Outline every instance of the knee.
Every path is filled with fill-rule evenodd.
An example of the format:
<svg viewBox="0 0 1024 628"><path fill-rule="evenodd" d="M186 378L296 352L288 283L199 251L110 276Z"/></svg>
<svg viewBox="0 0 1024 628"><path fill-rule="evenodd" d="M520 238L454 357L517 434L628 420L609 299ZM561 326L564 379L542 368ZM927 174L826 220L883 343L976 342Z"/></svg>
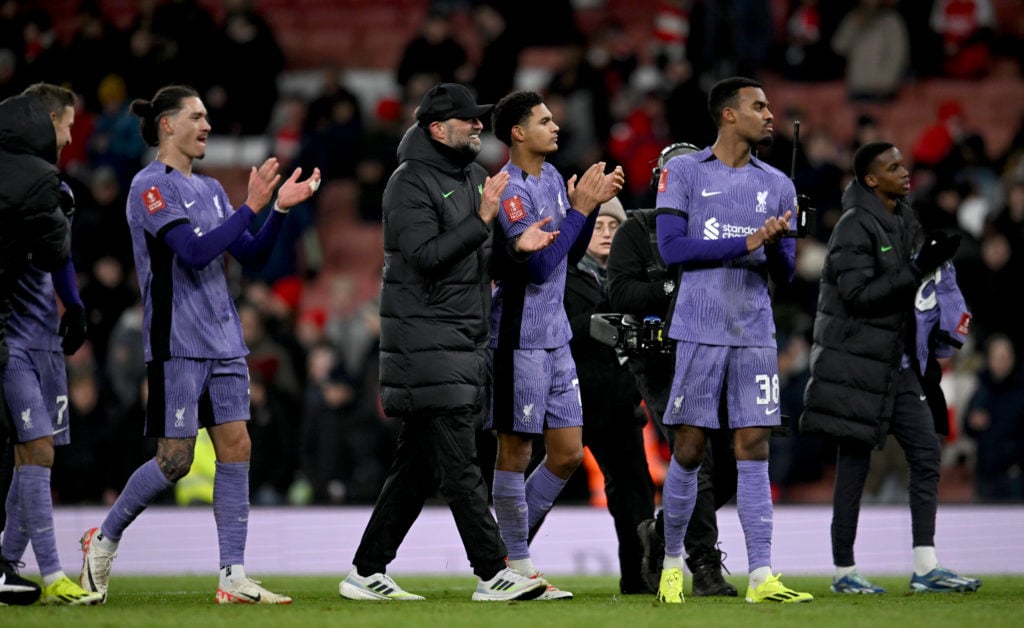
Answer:
<svg viewBox="0 0 1024 628"><path fill-rule="evenodd" d="M583 460L583 449L582 444L559 451L548 453L548 467L558 476L564 478L568 478L581 464Z"/></svg>
<svg viewBox="0 0 1024 628"><path fill-rule="evenodd" d="M679 438L678 433L673 450L673 456L676 460L684 469L691 470L699 466L704 460L706 448L702 442L696 442L691 440Z"/></svg>
<svg viewBox="0 0 1024 628"><path fill-rule="evenodd" d="M172 452L158 453L157 460L158 465L161 471L168 481L175 483L189 473L193 462L194 456L193 452L190 448L189 450L180 450Z"/></svg>

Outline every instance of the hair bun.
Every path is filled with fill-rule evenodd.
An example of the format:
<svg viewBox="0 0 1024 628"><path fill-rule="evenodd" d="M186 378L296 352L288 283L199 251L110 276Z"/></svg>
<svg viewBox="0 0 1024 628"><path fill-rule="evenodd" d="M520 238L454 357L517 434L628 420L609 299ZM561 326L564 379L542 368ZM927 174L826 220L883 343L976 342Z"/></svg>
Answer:
<svg viewBox="0 0 1024 628"><path fill-rule="evenodd" d="M131 112L140 117L146 117L152 112L152 102L144 99L136 99L131 103L130 108Z"/></svg>

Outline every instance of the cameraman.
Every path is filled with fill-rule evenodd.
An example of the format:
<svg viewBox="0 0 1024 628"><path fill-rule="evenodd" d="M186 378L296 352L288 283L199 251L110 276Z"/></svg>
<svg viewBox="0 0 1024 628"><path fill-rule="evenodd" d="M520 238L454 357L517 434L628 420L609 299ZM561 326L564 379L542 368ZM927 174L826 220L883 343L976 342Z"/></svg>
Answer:
<svg viewBox="0 0 1024 628"><path fill-rule="evenodd" d="M676 294L680 269L666 267L658 251L654 208L630 211L630 216L618 230L608 258L607 275L612 311L632 316L639 323L650 316L666 319ZM722 577L722 554L718 548L717 510L736 494L736 467L731 446L731 430L708 430L706 457L700 468L697 501L684 541L688 565L693 575L692 596L737 596L737 589ZM628 363L647 409L671 447L673 431L665 429L662 420L666 408L674 371L674 351L645 351L629 359ZM663 514L659 511L657 519L643 521L637 529L644 546L643 573L645 581L652 592L658 591L664 549ZM668 146L662 152L651 185L656 187L662 166L672 157L698 151L693 145L680 143ZM667 343L668 334L661 334Z"/></svg>
<svg viewBox="0 0 1024 628"><path fill-rule="evenodd" d="M643 550L636 532L638 526L654 514L654 486L649 473L643 442L643 421L638 419L639 397L631 374L614 349L592 338L590 332L591 314L610 311L606 267L613 236L626 217L620 201L613 198L602 205L585 256L578 264L567 269L564 304L572 331L570 347L577 370L584 417L583 442L594 456L604 476L608 509L613 519L619 546L620 592L624 594L649 593L641 568Z"/></svg>

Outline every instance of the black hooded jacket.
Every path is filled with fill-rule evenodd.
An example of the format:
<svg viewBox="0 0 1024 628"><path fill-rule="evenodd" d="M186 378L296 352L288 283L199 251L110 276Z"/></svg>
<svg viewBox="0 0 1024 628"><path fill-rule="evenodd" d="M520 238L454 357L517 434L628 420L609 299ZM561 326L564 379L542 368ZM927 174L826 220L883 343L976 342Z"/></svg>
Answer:
<svg viewBox="0 0 1024 628"><path fill-rule="evenodd" d="M450 413L483 411L488 386L487 347L491 297L489 269L492 230L478 215L486 170L471 159L431 140L425 129L414 125L404 136L397 151L400 164L390 178L383 196L384 267L381 299L380 384L384 411L390 416L409 419L436 416Z"/></svg>
<svg viewBox="0 0 1024 628"><path fill-rule="evenodd" d="M46 109L31 96L19 95L0 102L0 365L6 362L5 324L10 312L10 295L21 268L30 254L36 266L46 270L54 270L65 264L70 253L70 231L67 220L60 209L60 185L59 172L55 164L57 159L55 130Z"/></svg>
<svg viewBox="0 0 1024 628"><path fill-rule="evenodd" d="M852 181L841 198L844 213L832 233L822 273L811 355L811 377L805 391L805 408L800 421L800 431L824 434L879 447L884 440L893 411L898 370L905 352L916 292L921 279L912 262L921 242L921 228L908 204L901 199L894 213L890 213L879 198L857 181Z"/></svg>

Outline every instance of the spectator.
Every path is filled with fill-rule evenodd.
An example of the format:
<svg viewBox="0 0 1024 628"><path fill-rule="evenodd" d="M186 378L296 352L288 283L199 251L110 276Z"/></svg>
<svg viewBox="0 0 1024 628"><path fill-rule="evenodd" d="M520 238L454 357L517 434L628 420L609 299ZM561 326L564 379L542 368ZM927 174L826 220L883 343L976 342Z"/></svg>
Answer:
<svg viewBox="0 0 1024 628"><path fill-rule="evenodd" d="M790 3L791 8L786 21L780 61L784 75L791 80L802 81L814 81L831 80L842 75L842 61L832 49L829 42L836 23L828 21L832 2L823 7L819 0L796 0Z"/></svg>
<svg viewBox="0 0 1024 628"><path fill-rule="evenodd" d="M996 19L991 0L935 0L930 17L930 26L941 38L943 65L943 71L946 77L961 79L975 79L987 74L991 65L995 23Z"/></svg>
<svg viewBox="0 0 1024 628"><path fill-rule="evenodd" d="M284 56L267 21L255 10L252 0L230 0L224 3L226 11L220 37L217 41L220 49L205 62L212 63L211 85L207 98L210 102L211 126L232 135L261 135L267 130L278 95L277 82L284 65Z"/></svg>
<svg viewBox="0 0 1024 628"><path fill-rule="evenodd" d="M425 75L433 82L444 82L463 81L468 78L467 55L463 47L453 37L447 8L442 7L433 7L427 13L417 35L407 44L402 54L396 73L396 82L404 89L408 87L412 78L419 75Z"/></svg>
<svg viewBox="0 0 1024 628"><path fill-rule="evenodd" d="M1024 377L1018 367L1015 348L1009 337L996 333L987 340L985 351L986 364L978 376L978 387L967 406L965 432L977 442L976 469L976 497L982 501L1008 501L1024 499Z"/></svg>
<svg viewBox="0 0 1024 628"><path fill-rule="evenodd" d="M475 25L483 46L481 59L475 70L473 85L481 102L495 102L513 89L517 71L519 54L523 46L523 42L509 30L507 21L499 9L499 2L482 2L474 8L473 16Z"/></svg>
<svg viewBox="0 0 1024 628"><path fill-rule="evenodd" d="M95 120L94 130L88 142L90 161L94 167L109 166L116 174L120 190L127 190L133 175L141 166L146 147L139 135L137 121L130 115L128 91L124 78L117 74L108 74L101 81L97 93L101 105L101 109Z"/></svg>
<svg viewBox="0 0 1024 628"><path fill-rule="evenodd" d="M887 101L895 97L905 77L909 61L909 37L902 16L886 4L885 0L859 0L858 5L843 17L831 42L833 49L846 60L846 80L849 97L854 100Z"/></svg>

